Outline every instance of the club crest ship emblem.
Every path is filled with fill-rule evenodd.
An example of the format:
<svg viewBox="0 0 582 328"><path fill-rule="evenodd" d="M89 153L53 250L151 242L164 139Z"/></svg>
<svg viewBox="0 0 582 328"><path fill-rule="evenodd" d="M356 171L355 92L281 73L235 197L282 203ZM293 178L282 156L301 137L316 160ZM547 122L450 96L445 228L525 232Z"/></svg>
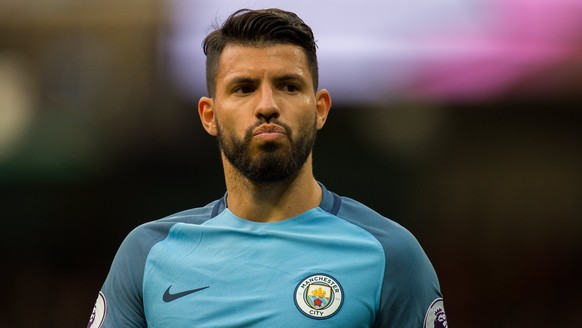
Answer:
<svg viewBox="0 0 582 328"><path fill-rule="evenodd" d="M315 319L326 319L337 313L340 309L343 303L343 291L341 286L335 278L325 274L315 274L302 279L295 289L295 303L298 309L306 316Z"/></svg>

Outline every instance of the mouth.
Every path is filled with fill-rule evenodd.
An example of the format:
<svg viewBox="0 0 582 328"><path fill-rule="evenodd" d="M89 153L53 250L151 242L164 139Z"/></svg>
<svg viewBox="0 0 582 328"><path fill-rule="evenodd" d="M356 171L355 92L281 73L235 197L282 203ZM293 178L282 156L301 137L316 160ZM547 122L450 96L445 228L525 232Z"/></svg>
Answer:
<svg viewBox="0 0 582 328"><path fill-rule="evenodd" d="M256 137L265 138L269 139L278 137L283 136L286 134L286 129L281 126L274 124L263 124L253 130L253 136Z"/></svg>

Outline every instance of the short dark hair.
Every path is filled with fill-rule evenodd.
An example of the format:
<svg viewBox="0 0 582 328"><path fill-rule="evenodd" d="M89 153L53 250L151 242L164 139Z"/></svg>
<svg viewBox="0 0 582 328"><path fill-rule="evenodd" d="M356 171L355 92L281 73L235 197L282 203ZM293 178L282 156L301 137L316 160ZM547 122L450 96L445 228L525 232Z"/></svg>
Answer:
<svg viewBox="0 0 582 328"><path fill-rule="evenodd" d="M318 66L316 52L316 44L311 28L300 18L294 13L275 8L258 10L242 9L235 12L219 27L207 35L203 43L203 49L206 56L206 80L208 93L212 98L215 93L217 75L220 55L226 46L230 44L246 45L260 47L281 44L291 44L299 46L303 49L313 81L314 89L318 89Z"/></svg>

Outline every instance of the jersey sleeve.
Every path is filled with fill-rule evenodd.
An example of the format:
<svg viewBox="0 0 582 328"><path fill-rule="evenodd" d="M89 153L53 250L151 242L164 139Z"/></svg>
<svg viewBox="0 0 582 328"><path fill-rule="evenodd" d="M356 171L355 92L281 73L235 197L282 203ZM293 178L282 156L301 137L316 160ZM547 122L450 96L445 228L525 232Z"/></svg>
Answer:
<svg viewBox="0 0 582 328"><path fill-rule="evenodd" d="M146 260L150 250L154 244L164 239L169 229L168 223L153 222L141 226L133 230L124 240L116 253L107 277L103 285L89 322L89 327L147 327L143 305L143 277Z"/></svg>
<svg viewBox="0 0 582 328"><path fill-rule="evenodd" d="M407 328L434 327L434 323L427 320L435 314L429 312L436 309L431 309L437 305L442 305L442 296L437 276L431 263L415 237L402 227L397 238L388 238L386 248L386 266L379 311L375 327L396 327Z"/></svg>
<svg viewBox="0 0 582 328"><path fill-rule="evenodd" d="M442 297L438 280L435 270L416 238L406 229L397 223L384 217L362 204L347 197L341 197L341 205L338 216L363 228L375 237L382 246L385 255L384 272L378 309L376 315L374 327L412 328L439 327L434 325L434 317L437 310L443 311L439 318L445 319L442 304Z"/></svg>

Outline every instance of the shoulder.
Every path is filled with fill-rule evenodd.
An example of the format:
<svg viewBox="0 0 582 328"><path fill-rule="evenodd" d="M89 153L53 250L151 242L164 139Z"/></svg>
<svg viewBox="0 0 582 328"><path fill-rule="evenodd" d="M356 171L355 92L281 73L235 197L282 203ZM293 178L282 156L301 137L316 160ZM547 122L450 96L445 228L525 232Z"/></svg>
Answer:
<svg viewBox="0 0 582 328"><path fill-rule="evenodd" d="M210 214L212 209L212 204L216 203L216 201L203 207L192 209L174 214L162 219L145 223L140 225L132 230L125 238L118 249L113 261L105 286L107 287L111 281L122 281L130 276L135 277L131 280L135 282L141 281L146 261L153 247L158 243L166 239L172 227L176 224L182 222L194 224L200 224L210 218ZM135 292L140 290L141 286L135 286ZM125 288L117 286L113 289ZM114 277L124 277L118 279Z"/></svg>
<svg viewBox="0 0 582 328"><path fill-rule="evenodd" d="M438 279L432 265L418 241L412 233L396 222L385 217L361 203L346 197L341 197L342 202L337 216L358 226L367 231L376 238L383 248L385 257L384 276L379 312L376 319L376 326L418 327L422 325L427 309L432 308L436 301L442 298Z"/></svg>
<svg viewBox="0 0 582 328"><path fill-rule="evenodd" d="M214 206L219 200L210 203L205 206L191 209L183 211L173 214L161 219L144 223L133 229L125 238L118 250L117 257L123 257L133 259L143 259L143 261L153 246L166 238L171 228L177 223L200 224L211 218L212 210Z"/></svg>
<svg viewBox="0 0 582 328"><path fill-rule="evenodd" d="M153 222L168 223L177 223L179 222L193 224L201 224L208 220L213 216L214 216L213 211L218 203L222 201L222 199L218 199L202 207L193 208L176 213L161 219Z"/></svg>
<svg viewBox="0 0 582 328"><path fill-rule="evenodd" d="M386 270L387 275L399 276L403 278L410 277L410 271L420 275L426 275L430 277L434 275L434 270L422 247L414 235L404 227L398 223L385 217L363 204L357 201L347 197L341 197L342 203L337 216L365 230L373 236L381 244L384 251Z"/></svg>
<svg viewBox="0 0 582 328"><path fill-rule="evenodd" d="M205 206L177 213L162 219L145 223L132 230L126 237L119 248L114 258L108 275L102 287L102 293L103 301L107 300L105 326L118 326L129 327L146 325L142 300L143 296L143 280L146 261L154 245L164 240L173 226L181 222L193 224L200 224L211 217L212 209L216 201Z"/></svg>
<svg viewBox="0 0 582 328"><path fill-rule="evenodd" d="M337 216L353 224L358 226L372 234L384 247L389 247L404 248L414 246L418 243L416 239L411 232L398 223L390 219L385 217L367 206L353 199L346 197L341 197L341 206L337 214Z"/></svg>
<svg viewBox="0 0 582 328"><path fill-rule="evenodd" d="M177 223L183 223L199 225L210 219L212 216L212 211L214 207L219 200L216 200L202 207L194 208L178 212L158 220L148 222L140 225L132 230L127 236L122 244L122 248L138 248L147 251L156 243L165 239L172 227Z"/></svg>

